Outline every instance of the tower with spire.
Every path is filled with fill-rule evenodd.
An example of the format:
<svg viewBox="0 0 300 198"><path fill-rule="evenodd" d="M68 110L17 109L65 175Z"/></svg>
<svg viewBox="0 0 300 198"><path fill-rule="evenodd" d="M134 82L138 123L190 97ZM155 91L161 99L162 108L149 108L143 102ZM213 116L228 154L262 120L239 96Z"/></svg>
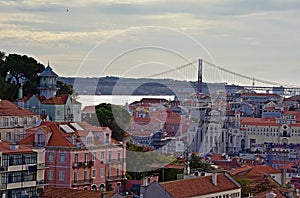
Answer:
<svg viewBox="0 0 300 198"><path fill-rule="evenodd" d="M41 96L45 96L48 99L54 97L59 88L57 86L57 79L58 75L54 72L53 71L49 64L49 60L48 63L48 65L43 72L39 75L40 79L40 84L38 88Z"/></svg>

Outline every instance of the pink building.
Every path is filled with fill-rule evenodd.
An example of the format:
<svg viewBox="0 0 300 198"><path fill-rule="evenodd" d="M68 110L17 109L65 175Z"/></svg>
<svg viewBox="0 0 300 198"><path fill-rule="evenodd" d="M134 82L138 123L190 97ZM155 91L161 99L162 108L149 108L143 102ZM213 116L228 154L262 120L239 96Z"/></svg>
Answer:
<svg viewBox="0 0 300 198"><path fill-rule="evenodd" d="M122 191L125 182L126 162L126 145L111 138L111 130L107 127L96 127L84 122L76 123L72 122L64 123L42 122L41 125L27 130L28 136L19 143L29 145L35 147L45 147L46 151L46 156L45 163L49 168L46 172L46 177L48 180L50 188L51 187L77 189L98 190L106 191L104 190Z"/></svg>

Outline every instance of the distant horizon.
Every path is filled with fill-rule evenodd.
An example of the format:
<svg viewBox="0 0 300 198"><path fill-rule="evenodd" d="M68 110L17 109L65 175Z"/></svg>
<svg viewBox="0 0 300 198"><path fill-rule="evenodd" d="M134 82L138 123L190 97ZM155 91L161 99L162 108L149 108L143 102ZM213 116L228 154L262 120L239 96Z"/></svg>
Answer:
<svg viewBox="0 0 300 198"><path fill-rule="evenodd" d="M62 76L102 76L111 75L144 77L194 61L200 58L240 74L246 74L255 78L286 84L300 85L300 79L298 75L300 71L299 63L300 29L300 2L296 0L238 1L230 0L226 1L210 0L182 2L183 1L132 0L126 1L122 0L100 1L73 0L67 2L59 0L54 2L29 0L7 1L0 0L0 35L1 49L8 54L12 53L25 54L34 58L45 65L49 61L55 72Z"/></svg>

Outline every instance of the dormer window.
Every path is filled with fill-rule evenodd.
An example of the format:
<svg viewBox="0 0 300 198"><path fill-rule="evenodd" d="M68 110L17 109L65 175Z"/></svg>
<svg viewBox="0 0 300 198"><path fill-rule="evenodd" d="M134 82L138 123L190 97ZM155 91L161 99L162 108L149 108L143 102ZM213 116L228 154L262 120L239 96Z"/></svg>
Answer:
<svg viewBox="0 0 300 198"><path fill-rule="evenodd" d="M44 146L43 135L44 134L38 134L37 137L37 142L36 146L40 147L43 146Z"/></svg>
<svg viewBox="0 0 300 198"><path fill-rule="evenodd" d="M109 134L106 134L105 141L106 144L110 143L109 142Z"/></svg>
<svg viewBox="0 0 300 198"><path fill-rule="evenodd" d="M87 137L86 139L87 145L89 145L93 144L93 137Z"/></svg>

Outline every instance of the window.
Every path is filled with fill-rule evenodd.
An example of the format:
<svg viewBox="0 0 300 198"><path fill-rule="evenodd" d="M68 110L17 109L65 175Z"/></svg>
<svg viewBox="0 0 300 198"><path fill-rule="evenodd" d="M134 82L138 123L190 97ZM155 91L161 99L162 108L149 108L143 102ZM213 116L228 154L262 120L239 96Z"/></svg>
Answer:
<svg viewBox="0 0 300 198"><path fill-rule="evenodd" d="M119 177L121 173L120 168L120 166L118 166L117 171L117 176Z"/></svg>
<svg viewBox="0 0 300 198"><path fill-rule="evenodd" d="M65 162L65 154L64 153L60 153L60 162Z"/></svg>
<svg viewBox="0 0 300 198"><path fill-rule="evenodd" d="M87 181L88 179L88 171L86 169L84 172L84 181Z"/></svg>
<svg viewBox="0 0 300 198"><path fill-rule="evenodd" d="M57 114L58 115L60 115L60 111L58 109Z"/></svg>
<svg viewBox="0 0 300 198"><path fill-rule="evenodd" d="M118 151L118 161L121 161L121 151Z"/></svg>
<svg viewBox="0 0 300 198"><path fill-rule="evenodd" d="M90 154L86 153L85 154L85 162L88 162L89 158L88 154L89 155Z"/></svg>
<svg viewBox="0 0 300 198"><path fill-rule="evenodd" d="M23 154L23 164L36 164L37 162L37 153L25 153L27 154Z"/></svg>
<svg viewBox="0 0 300 198"><path fill-rule="evenodd" d="M100 177L103 178L104 176L104 172L105 174L104 168L100 168Z"/></svg>
<svg viewBox="0 0 300 198"><path fill-rule="evenodd" d="M92 177L95 178L96 176L96 170L94 170L96 169L92 170Z"/></svg>
<svg viewBox="0 0 300 198"><path fill-rule="evenodd" d="M93 137L87 137L87 143L88 145L93 144Z"/></svg>
<svg viewBox="0 0 300 198"><path fill-rule="evenodd" d="M64 181L65 172L63 171L59 171L59 181Z"/></svg>
<svg viewBox="0 0 300 198"><path fill-rule="evenodd" d="M7 132L6 135L6 140L11 140L11 132Z"/></svg>
<svg viewBox="0 0 300 198"><path fill-rule="evenodd" d="M74 172L74 183L77 183L78 175L78 173L76 172Z"/></svg>
<svg viewBox="0 0 300 198"><path fill-rule="evenodd" d="M48 180L52 180L53 178L53 171L52 170L48 170Z"/></svg>
<svg viewBox="0 0 300 198"><path fill-rule="evenodd" d="M109 134L106 134L105 143L108 144L109 142Z"/></svg>
<svg viewBox="0 0 300 198"><path fill-rule="evenodd" d="M42 146L43 144L43 134L38 134L37 136L37 140L38 142L37 141L38 146Z"/></svg>
<svg viewBox="0 0 300 198"><path fill-rule="evenodd" d="M48 160L49 162L53 162L54 158L54 153L53 152L49 152L48 155Z"/></svg>
<svg viewBox="0 0 300 198"><path fill-rule="evenodd" d="M23 120L23 124L26 125L27 125L27 117L24 117Z"/></svg>
<svg viewBox="0 0 300 198"><path fill-rule="evenodd" d="M111 169L113 168L109 167L108 170L108 179L111 175L111 171L113 171Z"/></svg>
<svg viewBox="0 0 300 198"><path fill-rule="evenodd" d="M104 158L105 154L103 150L100 155L101 162L102 161L104 161Z"/></svg>
<svg viewBox="0 0 300 198"><path fill-rule="evenodd" d="M76 153L74 157L74 162L77 163L78 163L78 154Z"/></svg>
<svg viewBox="0 0 300 198"><path fill-rule="evenodd" d="M15 117L14 120L14 124L17 125L18 123L18 117Z"/></svg>
<svg viewBox="0 0 300 198"><path fill-rule="evenodd" d="M112 155L112 151L109 151L108 158L108 162L111 162Z"/></svg>
<svg viewBox="0 0 300 198"><path fill-rule="evenodd" d="M94 162L96 159L96 152L93 152L92 159Z"/></svg>

